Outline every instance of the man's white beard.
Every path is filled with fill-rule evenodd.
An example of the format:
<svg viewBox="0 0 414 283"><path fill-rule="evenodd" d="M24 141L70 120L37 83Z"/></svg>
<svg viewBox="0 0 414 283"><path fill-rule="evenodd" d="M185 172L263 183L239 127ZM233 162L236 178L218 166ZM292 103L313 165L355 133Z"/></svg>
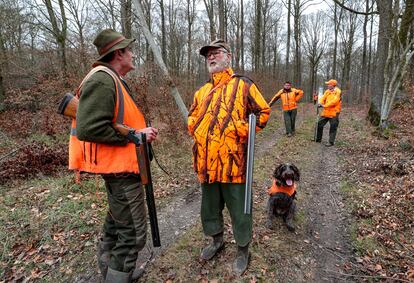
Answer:
<svg viewBox="0 0 414 283"><path fill-rule="evenodd" d="M221 72L228 68L228 63L224 61L220 61L222 62L215 62L217 63L213 66L207 65L208 71L211 75L212 74L216 73Z"/></svg>

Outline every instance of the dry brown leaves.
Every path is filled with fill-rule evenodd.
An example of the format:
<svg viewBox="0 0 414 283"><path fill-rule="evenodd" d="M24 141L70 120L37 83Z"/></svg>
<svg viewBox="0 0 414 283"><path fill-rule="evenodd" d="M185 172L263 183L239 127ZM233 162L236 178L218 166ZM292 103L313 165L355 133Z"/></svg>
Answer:
<svg viewBox="0 0 414 283"><path fill-rule="evenodd" d="M397 128L393 129L389 139L381 139L372 135L373 129L368 126L364 127L365 137L356 143L355 136L362 134L351 130L344 132L344 140L354 146L345 148L343 151L346 157L345 166L346 172L363 193L363 197L357 202L357 208L354 212L358 222L366 218L371 225L360 225L357 232L359 239L374 238L378 244L378 248L368 252L355 259L371 275L413 280L414 274L414 148L414 95L408 101L403 104L397 105L398 109L393 111L391 121ZM365 112L353 113L362 118Z"/></svg>

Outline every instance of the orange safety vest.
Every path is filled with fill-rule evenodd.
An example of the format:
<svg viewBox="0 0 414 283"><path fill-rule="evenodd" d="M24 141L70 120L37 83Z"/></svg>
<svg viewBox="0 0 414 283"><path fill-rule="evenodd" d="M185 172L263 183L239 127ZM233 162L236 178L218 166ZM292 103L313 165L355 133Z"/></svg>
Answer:
<svg viewBox="0 0 414 283"><path fill-rule="evenodd" d="M322 97L321 96L320 103L324 106L323 110L321 114L322 117L332 118L336 116L341 110L341 102L342 98L341 91L338 87L335 87L335 89L331 91L332 90L327 89Z"/></svg>
<svg viewBox="0 0 414 283"><path fill-rule="evenodd" d="M136 146L132 143L122 146L113 145L83 141L79 140L76 135L76 119L72 119L72 124L69 145L69 169L76 170L83 172L108 174L111 173L139 173L136 152ZM89 79L91 75L99 71L103 71L107 73L113 78L116 88L116 101L114 113L113 123L119 123L138 130L146 127L144 116L138 108L118 76L111 70L107 67L103 66L97 66L91 70L83 80L78 89L76 95L79 99L81 89L85 81Z"/></svg>
<svg viewBox="0 0 414 283"><path fill-rule="evenodd" d="M273 180L272 188L271 186L268 190L268 193L269 195L273 195L280 192L280 193L284 193L290 195L288 196L292 196L296 191L296 184L295 182L293 186L279 186L277 185L275 180Z"/></svg>
<svg viewBox="0 0 414 283"><path fill-rule="evenodd" d="M283 89L282 89L274 96L269 104L273 104L274 100L279 98L280 97L282 101L282 110L285 111L292 110L297 108L297 102L302 98L303 94L304 94L302 90L294 88L292 88L287 92Z"/></svg>

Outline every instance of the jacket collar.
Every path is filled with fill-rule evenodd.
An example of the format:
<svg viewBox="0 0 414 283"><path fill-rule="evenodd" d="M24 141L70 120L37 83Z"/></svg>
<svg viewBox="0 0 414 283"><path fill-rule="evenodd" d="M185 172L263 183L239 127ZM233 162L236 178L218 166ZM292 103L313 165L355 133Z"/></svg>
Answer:
<svg viewBox="0 0 414 283"><path fill-rule="evenodd" d="M230 78L234 73L232 69L231 68L227 68L227 69L221 72L216 73L212 74L211 79L212 84L213 82L213 86L215 86L224 82L227 80L231 79Z"/></svg>

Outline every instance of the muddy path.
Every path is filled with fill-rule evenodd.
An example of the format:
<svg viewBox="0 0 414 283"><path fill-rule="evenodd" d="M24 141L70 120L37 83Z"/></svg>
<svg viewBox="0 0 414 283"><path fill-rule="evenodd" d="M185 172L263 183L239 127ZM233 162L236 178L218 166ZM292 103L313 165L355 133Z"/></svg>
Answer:
<svg viewBox="0 0 414 283"><path fill-rule="evenodd" d="M349 265L352 254L352 249L349 238L350 216L347 211L340 189L342 179L337 148L324 146L329 129L325 128L323 144L312 142L315 120L315 110L309 105L299 110L299 120L297 133L293 138L282 137L278 145L273 142L274 137L267 135L262 142L268 145L267 155L262 161L265 165L263 169L269 171L266 164L277 164L281 162L291 162L297 165L301 172L301 180L299 184L297 201L298 213L296 221L298 226L297 230L293 234L288 232L281 221L276 229L266 236L281 242L275 252L277 260L276 264L277 276L281 282L352 282L352 278L344 276L344 264ZM264 206L264 201L262 197L258 197ZM267 181L263 186L269 185Z"/></svg>

